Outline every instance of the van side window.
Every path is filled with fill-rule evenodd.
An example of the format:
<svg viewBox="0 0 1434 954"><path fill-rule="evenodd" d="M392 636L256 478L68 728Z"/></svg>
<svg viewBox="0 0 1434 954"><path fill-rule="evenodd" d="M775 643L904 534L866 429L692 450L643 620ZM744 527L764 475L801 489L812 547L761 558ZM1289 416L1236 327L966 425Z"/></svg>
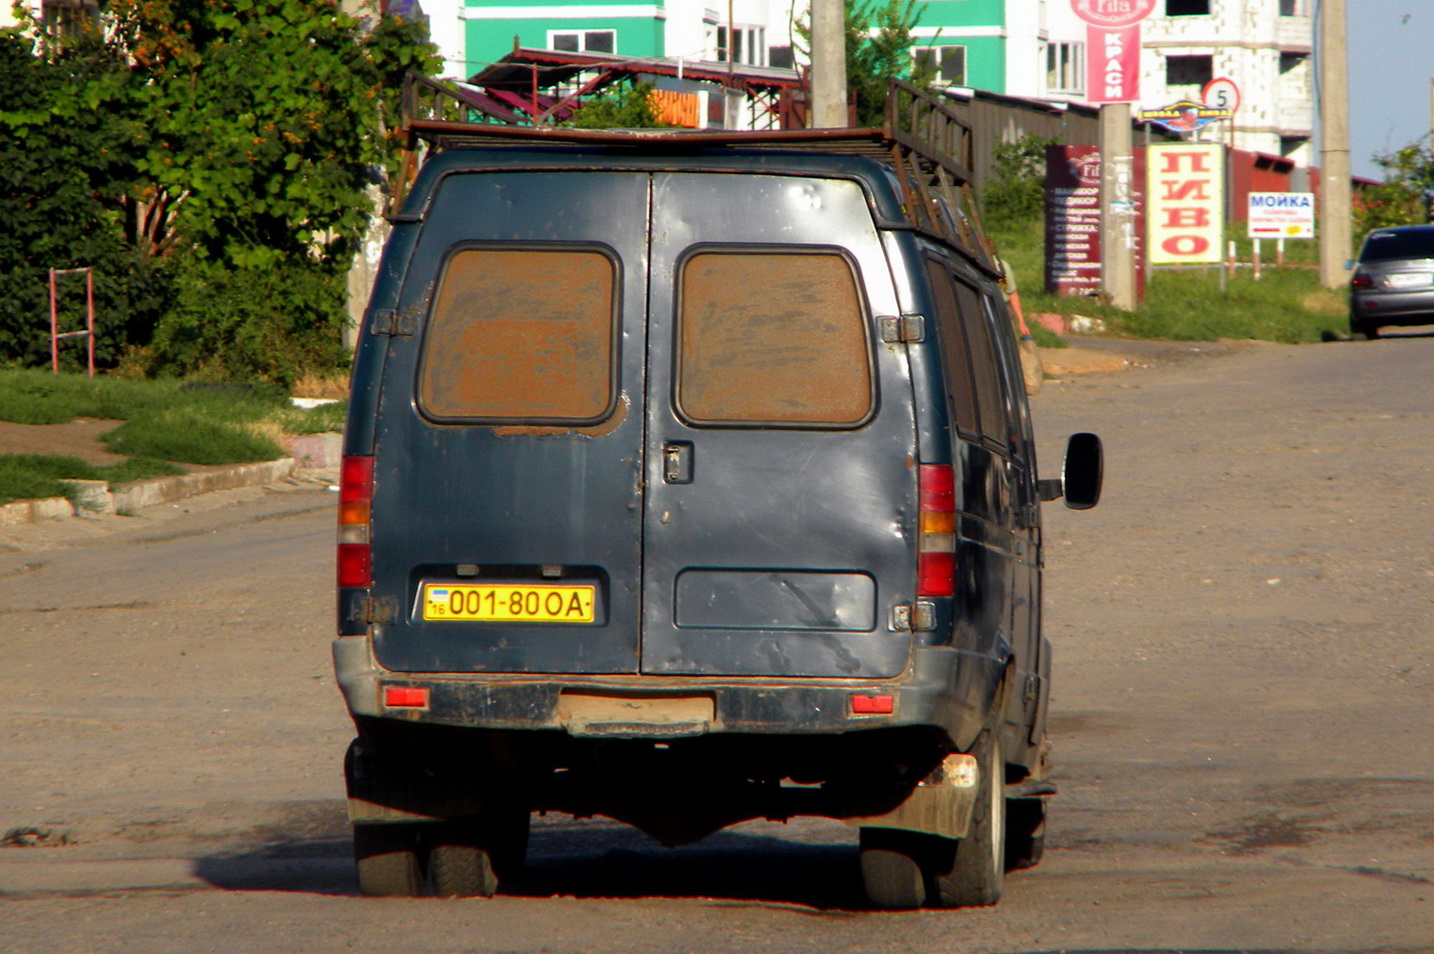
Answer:
<svg viewBox="0 0 1434 954"><path fill-rule="evenodd" d="M927 259L926 268L936 307L935 319L947 392L958 429L973 434L978 432L978 421L975 392L972 386L964 329L960 321L954 282L947 268L938 261Z"/></svg>
<svg viewBox="0 0 1434 954"><path fill-rule="evenodd" d="M430 418L564 424L594 424L606 418L614 405L615 318L617 314L617 264L609 255L595 249L469 248L459 249L448 261L439 284L423 345L418 393L421 408Z"/></svg>
<svg viewBox="0 0 1434 954"><path fill-rule="evenodd" d="M972 371L972 381L976 391L980 433L982 437L1004 446L1008 439L1005 417L1005 404L996 363L998 359L991 336L980 294L976 289L958 280L955 285L961 324L964 328Z"/></svg>
<svg viewBox="0 0 1434 954"><path fill-rule="evenodd" d="M864 422L875 408L865 307L853 267L840 253L754 250L697 252L681 264L678 294L676 400L682 415L695 423L851 426Z"/></svg>
<svg viewBox="0 0 1434 954"><path fill-rule="evenodd" d="M1003 403L1008 439L1014 453L1020 453L1019 446L1030 441L1031 428L1027 404L1023 399L1025 391L1024 382L1012 319L1005 302L988 294L983 296L989 327L992 331L992 343L998 356L1001 375L1005 382Z"/></svg>

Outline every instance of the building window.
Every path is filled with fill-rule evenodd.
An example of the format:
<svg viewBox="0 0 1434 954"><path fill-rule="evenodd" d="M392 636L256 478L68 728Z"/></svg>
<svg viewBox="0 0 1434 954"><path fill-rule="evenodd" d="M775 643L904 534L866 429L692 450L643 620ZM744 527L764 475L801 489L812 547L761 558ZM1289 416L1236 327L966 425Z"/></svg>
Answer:
<svg viewBox="0 0 1434 954"><path fill-rule="evenodd" d="M765 67L767 51L765 33L765 28L761 27L737 25L732 31L732 62ZM716 30L716 42L715 57L716 62L728 62L728 38L729 30L727 26L718 26Z"/></svg>
<svg viewBox="0 0 1434 954"><path fill-rule="evenodd" d="M1166 85L1170 87L1185 86L1202 87L1213 78L1213 57L1209 55L1196 55L1192 56L1166 56Z"/></svg>
<svg viewBox="0 0 1434 954"><path fill-rule="evenodd" d="M1279 7L1279 15L1287 17L1302 16L1308 16L1308 0L1280 0Z"/></svg>
<svg viewBox="0 0 1434 954"><path fill-rule="evenodd" d="M1282 53L1280 54L1279 69L1282 76L1286 75L1299 68L1304 64L1308 57L1308 54L1296 53Z"/></svg>
<svg viewBox="0 0 1434 954"><path fill-rule="evenodd" d="M795 59L792 46L771 46L768 52L768 65L775 68L790 69L795 68Z"/></svg>
<svg viewBox="0 0 1434 954"><path fill-rule="evenodd" d="M1083 93L1085 84L1085 43L1050 43L1046 49L1046 88L1048 92Z"/></svg>
<svg viewBox="0 0 1434 954"><path fill-rule="evenodd" d="M616 53L615 30L594 30L592 31L550 31L548 35L548 48L556 51L575 52Z"/></svg>
<svg viewBox="0 0 1434 954"><path fill-rule="evenodd" d="M43 0L41 7L42 20L46 34L53 40L73 40L98 24L100 15L99 4L93 0Z"/></svg>
<svg viewBox="0 0 1434 954"><path fill-rule="evenodd" d="M951 86L967 86L966 67L967 46L952 45L917 48L912 51L914 67L916 71L934 74L941 84Z"/></svg>
<svg viewBox="0 0 1434 954"><path fill-rule="evenodd" d="M1183 16L1208 15L1212 12L1210 0L1166 0L1166 16Z"/></svg>

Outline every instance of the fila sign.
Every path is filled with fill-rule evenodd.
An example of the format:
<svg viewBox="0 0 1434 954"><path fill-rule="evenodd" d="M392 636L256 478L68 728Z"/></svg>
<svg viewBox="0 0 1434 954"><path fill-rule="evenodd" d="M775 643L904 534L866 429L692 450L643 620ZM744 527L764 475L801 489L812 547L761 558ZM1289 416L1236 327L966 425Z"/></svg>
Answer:
<svg viewBox="0 0 1434 954"><path fill-rule="evenodd" d="M1072 9L1087 25L1087 99L1093 103L1133 102L1139 98L1140 22L1154 10L1155 0L1071 0Z"/></svg>

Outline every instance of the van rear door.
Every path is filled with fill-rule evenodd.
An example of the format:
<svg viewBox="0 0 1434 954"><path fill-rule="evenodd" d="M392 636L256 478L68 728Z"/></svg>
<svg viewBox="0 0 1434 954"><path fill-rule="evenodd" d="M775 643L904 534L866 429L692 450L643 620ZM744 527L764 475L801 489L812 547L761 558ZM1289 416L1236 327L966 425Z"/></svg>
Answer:
<svg viewBox="0 0 1434 954"><path fill-rule="evenodd" d="M372 591L374 649L381 665L396 671L633 673L638 667L647 239L650 176L640 172L525 172L451 173L437 186L403 285L398 313L426 316L419 334L393 337L387 351L375 449Z"/></svg>
<svg viewBox="0 0 1434 954"><path fill-rule="evenodd" d="M649 319L641 670L648 673L748 676L891 677L907 667L911 634L892 619L914 600L917 479L912 391L904 345L882 343L878 316L899 314L889 269L862 189L857 182L835 179L678 172L654 175Z"/></svg>

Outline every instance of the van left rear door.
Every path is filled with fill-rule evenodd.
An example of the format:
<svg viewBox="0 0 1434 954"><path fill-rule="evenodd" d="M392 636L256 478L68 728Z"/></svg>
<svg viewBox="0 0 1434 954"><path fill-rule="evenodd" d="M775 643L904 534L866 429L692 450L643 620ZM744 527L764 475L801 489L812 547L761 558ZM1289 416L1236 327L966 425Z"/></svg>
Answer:
<svg viewBox="0 0 1434 954"><path fill-rule="evenodd" d="M376 443L372 515L374 644L379 663L396 672L627 673L637 669L638 643L646 278L649 177L642 172L520 172L452 173L438 185L402 288L399 314L423 315L416 334L394 337L388 350Z"/></svg>

